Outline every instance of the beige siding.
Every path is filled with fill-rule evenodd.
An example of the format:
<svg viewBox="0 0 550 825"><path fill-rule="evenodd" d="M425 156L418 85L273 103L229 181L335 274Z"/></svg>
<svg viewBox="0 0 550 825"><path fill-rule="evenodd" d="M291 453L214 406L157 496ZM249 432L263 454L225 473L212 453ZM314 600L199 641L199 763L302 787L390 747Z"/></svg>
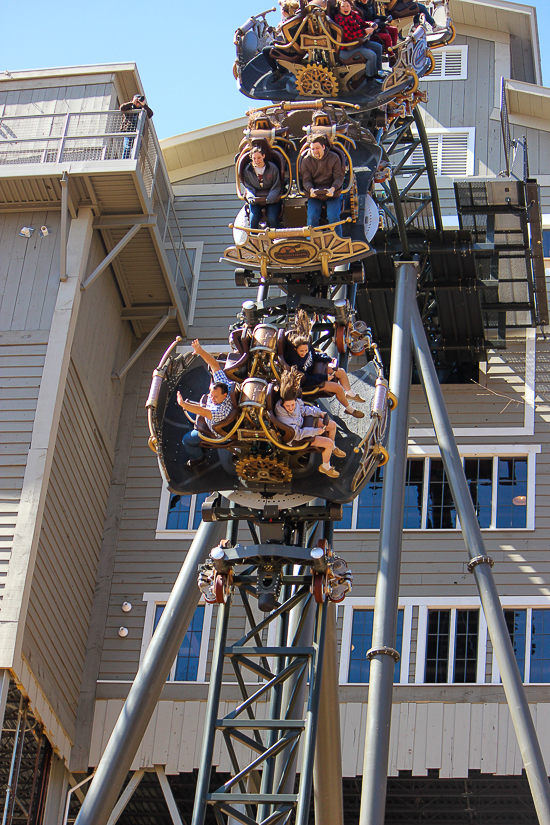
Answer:
<svg viewBox="0 0 550 825"><path fill-rule="evenodd" d="M50 327L59 285L60 259L59 234L60 215L58 211L8 213L0 215L0 330L46 330ZM24 225L35 229L30 239L20 236L19 232ZM39 228L43 225L50 227L53 233L45 237L40 237Z"/></svg>
<svg viewBox="0 0 550 825"><path fill-rule="evenodd" d="M47 332L0 332L0 543L0 596L3 589L10 557L28 451L30 446L33 424L46 349Z"/></svg>
<svg viewBox="0 0 550 825"><path fill-rule="evenodd" d="M110 451L102 439L96 422L88 406L83 402L85 394L74 365L70 366L51 476L46 502L43 525L31 591L22 653L70 738L74 732L74 719L77 705L109 482L112 465Z"/></svg>
<svg viewBox="0 0 550 825"><path fill-rule="evenodd" d="M65 114L69 112L108 110L113 105L114 89L112 79L103 76L96 79L102 82L74 83L74 78L60 78L50 81L53 85L49 86L43 82L35 85L39 88L20 88L21 83L13 83L14 88L10 89L10 83L2 83L0 90L0 115L7 117L47 114Z"/></svg>
<svg viewBox="0 0 550 825"><path fill-rule="evenodd" d="M400 771L412 771L412 776L426 776L429 769L438 769L440 778L467 778L469 769L497 775L519 775L522 771L522 761L506 704L487 703L483 704L448 704L435 703L398 703L393 706L391 731L389 775L397 776ZM166 773L190 772L198 768L206 706L206 701L160 701L155 711L133 764L132 770L151 767L158 764L166 766ZM340 704L340 721L344 777L362 776L367 703L348 703ZM97 765L123 705L121 698L96 702L90 761L91 768ZM550 704L540 703L530 705L547 767L550 773ZM227 752L217 736L212 763L221 771L231 771ZM221 702L220 717L232 709L230 703ZM263 718L269 707L263 703L258 709L258 718ZM244 760L249 752L237 745L239 760Z"/></svg>

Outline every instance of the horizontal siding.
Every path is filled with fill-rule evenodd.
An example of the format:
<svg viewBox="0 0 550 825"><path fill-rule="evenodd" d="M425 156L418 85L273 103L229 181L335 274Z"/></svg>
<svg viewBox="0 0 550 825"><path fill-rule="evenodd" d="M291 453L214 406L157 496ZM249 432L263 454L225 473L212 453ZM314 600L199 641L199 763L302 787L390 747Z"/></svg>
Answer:
<svg viewBox="0 0 550 825"><path fill-rule="evenodd" d="M400 771L411 771L413 776L426 776L429 770L438 770L440 778L467 778L469 769L497 775L520 775L523 767L507 704L448 704L435 703L398 703L393 705L388 775L397 776ZM167 773L190 772L199 767L206 709L206 701L161 701L157 706L132 766L132 770L164 764ZM344 777L362 776L367 703L341 703L340 708L340 722ZM96 701L89 767L97 766L123 705L122 699ZM550 703L530 704L547 769L550 774ZM227 752L218 733L212 761L219 771L230 772L231 768ZM235 743L235 747L240 764L249 756L249 751ZM266 702L258 705L257 719L266 717L269 707ZM220 717L231 710L235 704L220 702Z"/></svg>
<svg viewBox="0 0 550 825"><path fill-rule="evenodd" d="M36 678L70 737L74 732L74 721L78 699L106 505L112 467L110 455L89 408L83 401L85 394L75 368L71 362L45 508L44 518L29 601L28 615L23 644L23 654Z"/></svg>
<svg viewBox="0 0 550 825"><path fill-rule="evenodd" d="M57 86L44 88L41 82L39 88L20 88L9 91L0 90L0 113L5 117L45 114L65 114L69 112L97 111L108 110L112 104L114 93L114 86L112 82L92 83L77 85L65 85L68 79L59 78Z"/></svg>
<svg viewBox="0 0 550 825"><path fill-rule="evenodd" d="M21 491L31 437L35 411L45 357L47 333L34 332L25 334L15 333L0 333L0 597L3 590L12 548L14 531L19 507Z"/></svg>

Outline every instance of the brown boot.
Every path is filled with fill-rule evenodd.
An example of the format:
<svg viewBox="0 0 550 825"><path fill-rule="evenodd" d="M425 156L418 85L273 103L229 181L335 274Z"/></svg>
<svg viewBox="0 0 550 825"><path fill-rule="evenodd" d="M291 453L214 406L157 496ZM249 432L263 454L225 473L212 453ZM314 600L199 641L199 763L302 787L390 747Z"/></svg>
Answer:
<svg viewBox="0 0 550 825"><path fill-rule="evenodd" d="M350 407L349 407L345 409L346 414L347 414L354 417L358 419L361 419L365 417L364 413L354 408Z"/></svg>

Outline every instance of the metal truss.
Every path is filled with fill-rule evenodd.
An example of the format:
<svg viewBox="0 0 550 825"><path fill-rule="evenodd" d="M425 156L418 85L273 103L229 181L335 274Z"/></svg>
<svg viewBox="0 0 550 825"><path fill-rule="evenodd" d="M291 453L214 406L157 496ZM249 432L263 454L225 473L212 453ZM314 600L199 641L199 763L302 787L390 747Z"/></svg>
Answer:
<svg viewBox="0 0 550 825"><path fill-rule="evenodd" d="M309 548L263 545L271 554L282 553L269 563L265 555L259 564L256 558L240 573L231 571L219 586L226 587L226 599L219 609L204 732L204 741L195 797L192 825L203 825L209 806L213 811L218 825L225 825L229 817L245 825L283 825L294 815L295 825L307 825L309 814L318 719L328 602L318 591L313 595L315 575L303 562L311 557ZM261 581L278 577L280 605L259 622L255 619L251 599L261 593ZM233 776L213 791L209 789L216 732L221 735L231 763ZM241 698L230 712L220 719L219 709L224 669L228 663L233 669ZM237 598L243 605L249 628L245 635L233 644L227 645L227 633L231 609ZM243 559L256 556L263 547L240 548L234 549ZM276 645L267 645L267 630L275 624ZM251 689L245 678L251 673L258 678L258 684ZM296 794L294 786L296 770L301 774ZM269 711L266 719L261 711L267 703ZM301 745L301 762L297 764Z"/></svg>

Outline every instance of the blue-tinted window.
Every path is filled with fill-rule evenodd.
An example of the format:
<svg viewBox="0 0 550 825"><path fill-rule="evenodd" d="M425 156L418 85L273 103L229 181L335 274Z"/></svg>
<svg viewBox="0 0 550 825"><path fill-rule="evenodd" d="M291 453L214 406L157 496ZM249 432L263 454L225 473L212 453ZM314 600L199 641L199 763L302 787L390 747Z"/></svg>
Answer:
<svg viewBox="0 0 550 825"><path fill-rule="evenodd" d="M188 526L191 498L187 496L171 495L166 525L166 529L174 529L187 530Z"/></svg>
<svg viewBox="0 0 550 825"><path fill-rule="evenodd" d="M166 529L183 530L198 529L201 519L201 507L208 494L208 492L194 496L187 496L171 495L166 525ZM194 513L192 523L190 525L190 517L194 500Z"/></svg>
<svg viewBox="0 0 550 825"><path fill-rule="evenodd" d="M550 682L550 610L544 609L532 609L532 616L531 644L530 659L530 682L535 683L546 683Z"/></svg>
<svg viewBox="0 0 550 825"><path fill-rule="evenodd" d="M442 459L430 459L430 472L428 496L427 529L451 529L456 527L456 509L451 493L449 483L444 470Z"/></svg>
<svg viewBox="0 0 550 825"><path fill-rule="evenodd" d="M476 608L471 610L456 610L456 617L455 653L453 683L475 683L477 679L477 660L479 612Z"/></svg>
<svg viewBox="0 0 550 825"><path fill-rule="evenodd" d="M499 528L526 528L527 474L527 458L498 458L498 465L497 519L495 525Z"/></svg>
<svg viewBox="0 0 550 825"><path fill-rule="evenodd" d="M360 493L357 512L357 529L380 529L380 523L383 480L383 473L384 467L378 467L374 475L371 480Z"/></svg>
<svg viewBox="0 0 550 825"><path fill-rule="evenodd" d="M196 609L190 626L185 636L177 656L174 681L196 681L198 672L199 659L205 608L204 605L199 605ZM164 609L164 605L157 605L154 620L154 626L153 633L157 626Z"/></svg>
<svg viewBox="0 0 550 825"><path fill-rule="evenodd" d="M522 680L525 678L525 658L526 636L526 610L513 610L509 609L504 611L505 620L507 625L514 652Z"/></svg>
<svg viewBox="0 0 550 825"><path fill-rule="evenodd" d="M428 617L425 680L428 683L448 682L449 637L450 633L450 610L428 610Z"/></svg>
<svg viewBox="0 0 550 825"><path fill-rule="evenodd" d="M545 258L550 258L550 230L543 230L543 254Z"/></svg>
<svg viewBox="0 0 550 825"><path fill-rule="evenodd" d="M370 660L365 656L372 645L373 621L374 609L353 609L352 633L348 679L349 683L368 683L370 671ZM403 631L403 610L398 610L398 617L396 639L396 649L401 656ZM399 682L401 662L397 662L394 671L394 682Z"/></svg>
<svg viewBox="0 0 550 825"><path fill-rule="evenodd" d="M492 509L493 477L493 459L466 458L464 464L464 469L472 500L478 519L481 528L487 528L491 527Z"/></svg>
<svg viewBox="0 0 550 825"><path fill-rule="evenodd" d="M410 459L407 463L405 492L404 507L404 529L417 529L422 527L422 510L424 467L424 459Z"/></svg>
<svg viewBox="0 0 550 825"><path fill-rule="evenodd" d="M353 506L353 502L350 502L343 505L343 516L340 521L335 523L335 529L352 529Z"/></svg>

